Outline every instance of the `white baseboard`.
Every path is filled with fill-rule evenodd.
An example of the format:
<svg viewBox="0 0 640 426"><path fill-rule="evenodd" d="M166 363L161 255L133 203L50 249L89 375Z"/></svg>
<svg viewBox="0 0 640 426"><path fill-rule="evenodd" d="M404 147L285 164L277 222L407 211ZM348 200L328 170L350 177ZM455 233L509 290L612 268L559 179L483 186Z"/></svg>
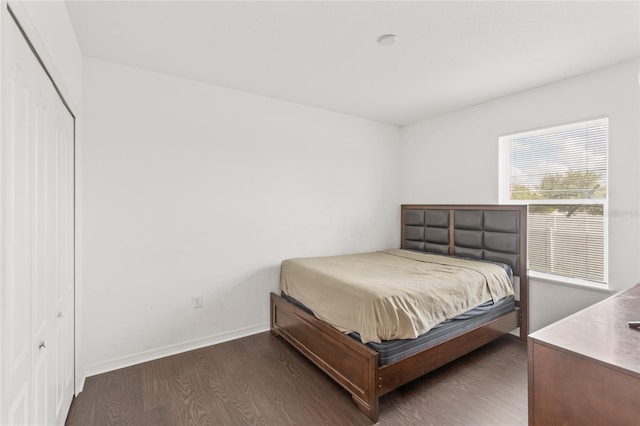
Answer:
<svg viewBox="0 0 640 426"><path fill-rule="evenodd" d="M90 366L86 368L79 381L78 392L82 391L86 378L92 376L142 363L188 351L233 340L270 330L270 325L266 323L238 329L230 331L207 336L189 341L148 350L117 358Z"/></svg>
<svg viewBox="0 0 640 426"><path fill-rule="evenodd" d="M87 376L85 375L79 375L79 376L76 380L74 397L77 397L79 393L83 391L85 380Z"/></svg>

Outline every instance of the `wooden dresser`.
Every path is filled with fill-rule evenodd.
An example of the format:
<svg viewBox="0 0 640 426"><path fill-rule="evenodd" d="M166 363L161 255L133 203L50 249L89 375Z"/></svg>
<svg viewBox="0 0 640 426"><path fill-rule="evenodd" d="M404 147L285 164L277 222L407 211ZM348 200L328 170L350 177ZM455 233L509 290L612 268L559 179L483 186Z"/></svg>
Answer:
<svg viewBox="0 0 640 426"><path fill-rule="evenodd" d="M627 321L640 319L640 283L605 300L557 322L530 335L528 339L529 425L640 425L640 330L627 327Z"/></svg>

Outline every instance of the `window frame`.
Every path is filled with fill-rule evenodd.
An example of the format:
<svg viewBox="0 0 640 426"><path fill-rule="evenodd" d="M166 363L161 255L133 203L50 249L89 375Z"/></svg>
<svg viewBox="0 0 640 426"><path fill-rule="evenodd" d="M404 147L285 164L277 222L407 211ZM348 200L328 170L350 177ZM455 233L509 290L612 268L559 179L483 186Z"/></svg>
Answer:
<svg viewBox="0 0 640 426"><path fill-rule="evenodd" d="M609 282L609 205L609 148L610 119L606 116L599 116L561 124L557 124L529 130L518 131L503 135L498 137L499 158L499 204L553 205L603 205L603 281L601 282L538 271L528 269L529 276L543 281L606 292L610 291ZM511 176L510 172L511 162L509 143L515 136L519 138L536 136L556 132L584 128L586 123L594 122L597 121L606 121L607 130L606 135L606 181L607 189L605 198L589 199L548 199L542 200L510 199L511 183Z"/></svg>

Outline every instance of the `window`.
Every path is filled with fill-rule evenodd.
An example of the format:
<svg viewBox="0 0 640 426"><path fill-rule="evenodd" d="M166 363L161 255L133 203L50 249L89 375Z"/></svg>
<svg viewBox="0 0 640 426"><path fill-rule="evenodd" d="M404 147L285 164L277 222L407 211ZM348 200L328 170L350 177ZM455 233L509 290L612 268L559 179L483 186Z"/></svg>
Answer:
<svg viewBox="0 0 640 426"><path fill-rule="evenodd" d="M605 284L607 279L607 221L604 213L607 209L608 119L603 118L500 137L500 203L529 204L528 227L529 232L528 243L529 267L533 276L561 279L562 281L586 284Z"/></svg>

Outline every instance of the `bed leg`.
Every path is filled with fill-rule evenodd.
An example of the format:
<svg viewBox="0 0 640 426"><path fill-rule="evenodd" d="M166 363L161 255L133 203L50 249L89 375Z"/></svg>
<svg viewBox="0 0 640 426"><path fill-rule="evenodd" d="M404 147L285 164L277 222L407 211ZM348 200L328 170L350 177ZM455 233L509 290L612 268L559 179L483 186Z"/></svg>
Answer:
<svg viewBox="0 0 640 426"><path fill-rule="evenodd" d="M276 325L275 327L276 322L277 308L274 300L273 293L270 296L270 331L273 336L278 337L280 336L280 334L277 330Z"/></svg>
<svg viewBox="0 0 640 426"><path fill-rule="evenodd" d="M361 412L367 416L373 423L377 423L379 419L379 412L378 399L377 397L371 398L371 400L367 403L358 397L352 394L352 399Z"/></svg>

